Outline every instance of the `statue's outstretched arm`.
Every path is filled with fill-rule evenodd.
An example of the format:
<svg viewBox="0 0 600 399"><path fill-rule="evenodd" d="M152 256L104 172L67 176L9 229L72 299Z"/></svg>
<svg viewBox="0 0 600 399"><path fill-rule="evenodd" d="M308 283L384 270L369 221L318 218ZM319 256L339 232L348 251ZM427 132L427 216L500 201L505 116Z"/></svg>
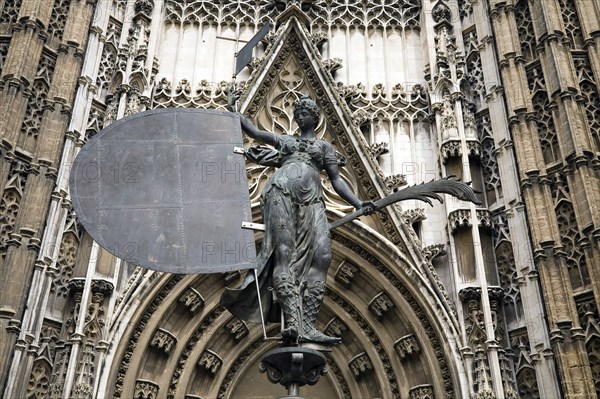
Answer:
<svg viewBox="0 0 600 399"><path fill-rule="evenodd" d="M237 111L237 102L241 94L240 92L231 88L227 95L227 109L232 112L236 113L240 118L242 130L250 137L263 143L275 146L277 143L277 135L267 131L260 130L254 125L250 119Z"/></svg>
<svg viewBox="0 0 600 399"><path fill-rule="evenodd" d="M325 169L331 182L333 189L346 201L357 209L365 208L364 214L370 214L375 210L371 201L361 201L352 191L342 178L339 172L338 166L335 162L326 164Z"/></svg>

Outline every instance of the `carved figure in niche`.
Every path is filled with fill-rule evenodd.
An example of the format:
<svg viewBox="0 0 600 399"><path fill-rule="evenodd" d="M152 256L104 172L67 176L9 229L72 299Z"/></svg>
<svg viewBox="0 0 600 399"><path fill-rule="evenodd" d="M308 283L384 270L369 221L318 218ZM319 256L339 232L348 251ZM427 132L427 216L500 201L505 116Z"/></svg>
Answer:
<svg viewBox="0 0 600 399"><path fill-rule="evenodd" d="M324 334L315 328L315 321L324 296L328 269L331 261L331 249L330 228L325 212L320 173L324 169L335 191L346 201L358 209L364 208L366 214L372 213L374 206L370 201L361 201L340 177L336 155L333 147L329 142L316 138L315 132L320 116L316 102L308 96L303 96L295 103L294 118L300 129L300 136L282 135L260 130L246 117L240 114L242 130L250 137L275 148L253 147L246 151L247 158L257 164L278 167L271 177L261 195L261 203L265 228L265 233L258 259L258 277L265 321L280 322L280 308L283 312L282 338L295 342L309 342L339 344L342 339ZM228 310L242 320L260 323L261 319L253 273L248 273L239 289L226 289L220 301ZM231 110L239 97L239 92L231 92L228 99Z"/></svg>

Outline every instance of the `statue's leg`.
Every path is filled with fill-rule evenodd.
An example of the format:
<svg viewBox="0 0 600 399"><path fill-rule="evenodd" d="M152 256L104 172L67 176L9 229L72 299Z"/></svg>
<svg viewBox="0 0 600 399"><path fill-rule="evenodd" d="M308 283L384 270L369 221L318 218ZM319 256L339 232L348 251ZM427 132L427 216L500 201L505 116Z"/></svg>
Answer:
<svg viewBox="0 0 600 399"><path fill-rule="evenodd" d="M307 276L306 287L303 295L302 318L302 327L301 340L311 342L337 344L341 343L341 338L329 336L317 330L315 326L316 319L325 294L327 271L331 262L331 241L329 237L328 226L320 221L317 225L316 231L318 239L315 245L315 250L312 264ZM323 222L327 223L326 217Z"/></svg>
<svg viewBox="0 0 600 399"><path fill-rule="evenodd" d="M291 208L289 200L284 196L278 193L271 199L274 205L269 208L269 214L264 218L271 218L272 228L270 232L273 236L274 244L274 250L273 259L274 263L273 278L274 299L278 302L283 312L284 316L285 327L282 331L282 337L288 339L296 341L299 333L300 310L299 295L294 276L290 272L290 266L292 257L293 243L292 231L293 227L290 223L291 213Z"/></svg>

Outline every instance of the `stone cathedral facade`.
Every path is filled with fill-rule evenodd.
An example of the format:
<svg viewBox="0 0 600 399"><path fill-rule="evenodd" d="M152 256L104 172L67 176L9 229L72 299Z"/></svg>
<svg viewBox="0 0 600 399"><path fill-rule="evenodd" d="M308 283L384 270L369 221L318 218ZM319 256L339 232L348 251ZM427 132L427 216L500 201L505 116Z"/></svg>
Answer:
<svg viewBox="0 0 600 399"><path fill-rule="evenodd" d="M592 0L51 0L0 0L0 396L7 398L254 398L284 396L284 388L273 386L257 371L260 355L278 343L263 340L260 327L239 321L218 305L223 287L237 285L244 274L176 275L148 271L118 258L99 247L80 226L69 199L69 169L83 144L113 121L149 109L174 107L223 109L232 78L235 53L268 21L272 30L254 50L254 58L234 83L244 93L239 106L259 127L282 134L294 134L293 103L302 94L312 95L322 109L318 135L331 141L345 163L342 176L361 198L376 200L407 185L453 175L472 183L484 204L477 206L446 197L444 204L402 203L332 232L333 252L326 297L316 324L328 334L341 336L344 343L328 354L328 372L315 387L302 388L301 395L312 398L508 399L517 398L597 398L600 393L600 5ZM258 196L272 169L247 164L255 221L260 222ZM324 175L325 199L331 221L351 210L330 187ZM268 326L269 334L277 335L277 326Z"/></svg>

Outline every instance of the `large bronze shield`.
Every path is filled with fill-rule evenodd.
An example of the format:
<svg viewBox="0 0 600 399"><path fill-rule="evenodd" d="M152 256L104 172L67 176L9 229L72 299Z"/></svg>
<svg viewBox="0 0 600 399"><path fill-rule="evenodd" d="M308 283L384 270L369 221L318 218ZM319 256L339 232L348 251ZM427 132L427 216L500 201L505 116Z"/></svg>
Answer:
<svg viewBox="0 0 600 399"><path fill-rule="evenodd" d="M242 228L242 222L252 222L244 155L235 149L243 147L239 118L235 114L213 110L185 109L164 109L143 112L120 120L107 127L84 146L75 160L71 173L70 188L73 205L82 224L95 241L114 255L128 262L155 270L176 273L213 273L257 267L253 232Z"/></svg>

